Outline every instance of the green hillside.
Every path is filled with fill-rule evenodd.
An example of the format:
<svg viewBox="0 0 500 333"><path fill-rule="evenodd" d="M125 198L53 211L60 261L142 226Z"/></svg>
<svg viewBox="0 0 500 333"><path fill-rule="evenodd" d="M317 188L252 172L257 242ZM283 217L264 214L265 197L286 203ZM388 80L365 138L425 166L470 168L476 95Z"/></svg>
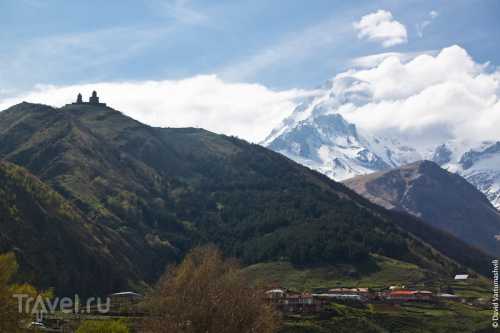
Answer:
<svg viewBox="0 0 500 333"><path fill-rule="evenodd" d="M399 286L404 285L411 289L430 290L434 292L451 292L458 296L488 299L491 294L491 281L480 276L464 281L454 281L453 276L439 276L418 266L381 256L376 255L371 258L377 264L361 263L312 267L297 267L288 262L277 262L261 263L249 266L244 269L245 276L256 285L285 287L295 291L308 292L343 287L367 287L373 290L384 290L393 285ZM317 333L324 332L343 332L347 333L364 332L474 332L490 327L491 312L489 305L479 306L457 302L413 303L392 304L387 302L365 304L340 301L332 304L320 314L289 314L285 316L283 332Z"/></svg>
<svg viewBox="0 0 500 333"><path fill-rule="evenodd" d="M486 332L493 332L490 327L491 310L487 309L481 309L465 304L451 302L440 304L412 304L394 305L376 304L363 307L355 307L344 304L333 304L330 309L330 314L321 318L314 316L292 317L287 319L281 331L283 333L327 333L331 332L348 333L366 332L371 333L419 333L423 332L442 333L450 333L461 332L465 333Z"/></svg>
<svg viewBox="0 0 500 333"><path fill-rule="evenodd" d="M245 268L245 275L252 281L257 284L285 286L294 290L303 291L309 291L320 288L354 287L385 288L392 285L415 284L436 276L431 272L423 269L414 264L404 262L382 256L374 255L369 262L352 264L334 265L330 265L315 267L297 267L288 262L272 262L255 264Z"/></svg>
<svg viewBox="0 0 500 333"><path fill-rule="evenodd" d="M83 224L86 234L96 242L82 242L98 257L92 263L120 271L119 275L110 272L108 280L125 279L132 284L155 281L167 264L180 259L187 250L200 243L214 242L229 255L238 257L246 264L283 260L291 261L296 265L319 265L346 264L370 261L371 254L378 254L446 276L465 269L462 263L482 272L489 270L488 257L450 236L423 225L413 229L418 238L405 229L414 219L404 215L396 215L373 205L345 187L278 154L235 138L215 134L199 129L165 129L146 126L110 108L90 105L72 105L59 109L36 104L22 103L0 113L0 157L26 168L64 198L70 214L59 219L69 229ZM83 266L76 260L63 259L67 269L95 275L97 268ZM83 280L73 283L75 290L90 290ZM73 221L71 211L78 212L85 222ZM5 250L17 246L18 241L0 244ZM38 234L30 229L22 235L34 239ZM101 289L116 291L116 287L106 283ZM48 249L42 253L51 258L54 250ZM66 243L65 236L60 236L61 245ZM34 270L26 264L26 271ZM48 220L58 219L49 215Z"/></svg>
<svg viewBox="0 0 500 333"><path fill-rule="evenodd" d="M109 229L86 221L82 214L60 195L23 168L7 162L0 162L0 252L14 251L21 265L19 280L33 283L44 288L55 287L58 292L70 295L76 286L82 291L106 292L112 289L126 288L130 279L138 275L132 267L126 265L125 255L133 251L118 234Z"/></svg>

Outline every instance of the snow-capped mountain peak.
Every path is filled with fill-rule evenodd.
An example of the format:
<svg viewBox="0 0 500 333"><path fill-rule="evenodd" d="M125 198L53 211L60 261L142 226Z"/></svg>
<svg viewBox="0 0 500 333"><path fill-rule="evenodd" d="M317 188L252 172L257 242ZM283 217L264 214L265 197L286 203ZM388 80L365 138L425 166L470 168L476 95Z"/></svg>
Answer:
<svg viewBox="0 0 500 333"><path fill-rule="evenodd" d="M370 101L371 96L366 87L367 83L353 77L345 76L341 76L326 82L321 88L317 90L317 94L307 98L295 108L291 115L283 120L280 126L274 129L261 144L265 146L270 145L273 140L296 127L300 123L306 120L310 120L319 116L332 113L339 108L346 105L361 105Z"/></svg>
<svg viewBox="0 0 500 333"><path fill-rule="evenodd" d="M449 171L457 173L461 175L485 194L495 207L500 208L500 142L488 141L482 141L475 145L457 144L457 142L453 142L440 145L436 150L434 161Z"/></svg>
<svg viewBox="0 0 500 333"><path fill-rule="evenodd" d="M391 141L385 138L374 137L360 132L355 125L346 121L341 114L328 112L322 107L321 112L311 112L310 117L282 130L280 135L270 141L266 146L337 180L343 180L358 175L393 168L409 160L415 159L416 152L411 148L400 145L396 140Z"/></svg>
<svg viewBox="0 0 500 333"><path fill-rule="evenodd" d="M496 207L500 209L500 142L490 141L473 142L464 140L449 140L445 142L436 142L419 146L397 135L392 135L390 131L383 136L371 132L365 128L360 129L344 117L349 114L350 108L363 106L372 100L369 83L347 75L340 75L325 84L316 96L310 97L298 106L266 139L262 144L298 162L325 174L335 180L340 181L359 175L386 170L424 159L432 160L447 170L461 175L485 194Z"/></svg>

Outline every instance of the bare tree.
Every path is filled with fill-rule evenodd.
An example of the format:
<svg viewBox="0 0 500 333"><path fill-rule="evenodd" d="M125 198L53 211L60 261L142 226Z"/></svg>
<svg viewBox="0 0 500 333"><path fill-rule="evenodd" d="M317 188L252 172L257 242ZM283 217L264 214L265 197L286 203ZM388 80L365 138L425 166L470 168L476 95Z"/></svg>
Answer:
<svg viewBox="0 0 500 333"><path fill-rule="evenodd" d="M235 260L224 260L220 252L214 246L207 246L192 250L180 265L170 267L160 280L157 287L148 299L147 306L150 316L144 323L143 333L157 333L162 332L175 333L179 332L188 333L251 333L269 333L277 331L280 325L279 315L268 305L264 301L262 291L250 287L244 279L239 266Z"/></svg>

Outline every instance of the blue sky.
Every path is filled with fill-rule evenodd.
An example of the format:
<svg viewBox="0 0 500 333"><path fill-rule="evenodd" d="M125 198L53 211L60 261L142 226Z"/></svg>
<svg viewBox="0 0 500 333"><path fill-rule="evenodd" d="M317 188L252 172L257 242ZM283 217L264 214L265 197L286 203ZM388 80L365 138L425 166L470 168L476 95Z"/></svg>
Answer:
<svg viewBox="0 0 500 333"><path fill-rule="evenodd" d="M500 2L495 0L413 1L366 1L298 0L276 1L263 0L245 1L134 0L80 1L52 0L0 0L0 87L4 92L29 90L36 84L67 85L107 81L152 80L179 79L201 74L214 74L228 82L252 82L262 84L272 89L309 88L316 86L348 67L352 58L385 52L412 52L436 50L455 44L462 46L479 64L487 61L500 65L500 53L498 47L500 40ZM353 24L363 16L381 9L389 11L395 20L404 25L407 31L407 42L385 48L379 43L359 38ZM422 36L418 36L417 26L429 20ZM433 20L429 16L431 10L439 14Z"/></svg>
<svg viewBox="0 0 500 333"><path fill-rule="evenodd" d="M238 1L234 0L205 1L193 0L94 0L78 1L56 0L0 0L0 111L21 101L61 106L74 100L79 91L86 97L96 88L103 101L130 116L149 125L179 127L194 126L259 142L283 121L304 98L318 96L326 81L347 75L360 78L369 86L365 92L374 98L368 105L378 106L359 113L359 119L383 125L397 120L406 132L409 123L440 128L445 124L468 136L475 136L480 132L495 134L500 123L500 33L500 0L403 1L267 0ZM470 123L476 120L479 130L469 131ZM400 88L405 91L394 100L394 92ZM434 119L436 123L424 125L422 120ZM429 95L433 96L434 107L429 107Z"/></svg>

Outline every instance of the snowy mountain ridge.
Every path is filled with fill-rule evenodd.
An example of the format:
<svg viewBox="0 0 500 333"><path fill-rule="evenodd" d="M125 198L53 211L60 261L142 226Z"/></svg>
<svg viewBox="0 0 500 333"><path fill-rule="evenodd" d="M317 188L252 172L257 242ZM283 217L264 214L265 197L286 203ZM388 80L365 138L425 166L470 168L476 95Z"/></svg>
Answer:
<svg viewBox="0 0 500 333"><path fill-rule="evenodd" d="M371 102L371 97L364 81L348 76L341 76L329 81L323 88L323 92L315 97L310 97L297 107L262 143L265 146L326 175L335 180L340 181L360 175L387 170L420 160L432 160L450 172L458 173L484 193L496 208L500 210L500 142L492 141L449 140L444 142L432 142L417 146L411 140L389 132L383 136L365 129L360 129L353 123L346 120L351 109Z"/></svg>
<svg viewBox="0 0 500 333"><path fill-rule="evenodd" d="M451 147L444 145L440 147L446 147L451 153L451 158L444 163L440 163L441 166L449 171L458 173L483 192L494 206L500 210L500 142L485 141L480 143L475 147L469 149L462 154L452 153L457 151L455 145L455 150ZM440 160L439 162L444 162Z"/></svg>

